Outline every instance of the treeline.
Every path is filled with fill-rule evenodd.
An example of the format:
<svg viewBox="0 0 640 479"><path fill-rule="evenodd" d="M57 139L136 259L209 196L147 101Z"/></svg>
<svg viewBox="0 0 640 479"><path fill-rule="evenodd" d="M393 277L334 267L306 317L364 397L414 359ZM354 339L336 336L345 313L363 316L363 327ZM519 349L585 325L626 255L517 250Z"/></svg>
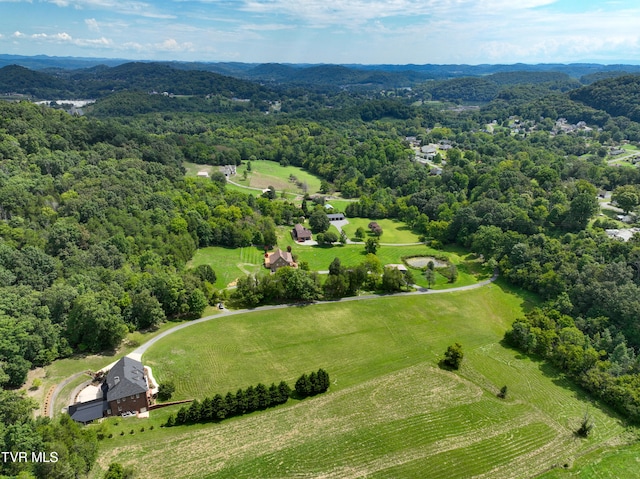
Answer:
<svg viewBox="0 0 640 479"><path fill-rule="evenodd" d="M549 360L592 394L612 406L632 421L636 423L640 422L640 362L633 349L628 346L623 335L612 336L609 329L599 330L590 327L590 334L579 329L572 318L555 310L534 309L513 323L512 329L507 332L505 338L510 344L529 354L535 354Z"/></svg>
<svg viewBox="0 0 640 479"><path fill-rule="evenodd" d="M28 461L10 460L9 455L0 462L0 477L25 477L43 479L57 478L64 479L73 479L88 474L98 455L97 437L95 430L82 427L65 414L54 420L42 417L34 420L33 411L37 406L33 400L22 393L11 391L0 390L0 444L2 452L15 454L27 452ZM39 461L32 459L32 452L38 455Z"/></svg>
<svg viewBox="0 0 640 479"><path fill-rule="evenodd" d="M238 279L236 288L231 295L231 300L241 306L252 307L262 304L271 304L289 301L296 302L311 302L322 298L331 299L355 295L361 290L392 292L409 291L413 284L413 279L410 272L404 272L392 267L383 267L374 253L368 253L364 261L358 265L347 267L342 265L337 257L329 266L329 274L322 285L318 273L306 271L307 265L301 264L299 268L281 267L273 274L248 275Z"/></svg>
<svg viewBox="0 0 640 479"><path fill-rule="evenodd" d="M212 397L207 397L201 401L195 400L187 407L182 406L175 416L171 414L167 420L166 427L203 422L218 421L228 418L270 408L287 402L292 393L291 389L285 381L281 381L277 386L274 382L268 387L261 383L254 386L250 386L245 389L240 389L235 393L229 392L225 395L217 394ZM298 398L302 398L326 392L330 385L329 374L322 369L308 375L304 374L296 381L295 392Z"/></svg>
<svg viewBox="0 0 640 479"><path fill-rule="evenodd" d="M175 416L169 416L166 425L170 426L202 422L216 421L269 408L286 402L289 398L291 390L287 383L283 381L276 386L274 382L268 387L261 383L255 386L250 386L245 389L240 389L235 393L229 392L224 396L218 394L212 397L207 397L201 401L195 400L188 407L182 406Z"/></svg>

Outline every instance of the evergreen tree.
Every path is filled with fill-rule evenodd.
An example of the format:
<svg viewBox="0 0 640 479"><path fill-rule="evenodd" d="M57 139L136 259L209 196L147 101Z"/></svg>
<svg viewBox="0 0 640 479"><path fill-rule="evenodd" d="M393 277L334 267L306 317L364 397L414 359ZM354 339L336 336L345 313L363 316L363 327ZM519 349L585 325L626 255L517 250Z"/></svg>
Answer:
<svg viewBox="0 0 640 479"><path fill-rule="evenodd" d="M195 398L190 405L187 412L187 421L191 423L195 423L201 421L201 406L199 401Z"/></svg>
<svg viewBox="0 0 640 479"><path fill-rule="evenodd" d="M265 385L259 382L255 389L257 405L257 409L261 410L266 409L269 405L269 394L267 389Z"/></svg>
<svg viewBox="0 0 640 479"><path fill-rule="evenodd" d="M179 425L184 424L186 424L187 420L187 408L184 406L182 406L176 415L176 419L175 423Z"/></svg>
<svg viewBox="0 0 640 479"><path fill-rule="evenodd" d="M226 418L227 414L227 410L226 405L224 399L220 394L216 394L212 399L212 411L215 416L214 417L215 420L220 420Z"/></svg>
<svg viewBox="0 0 640 479"><path fill-rule="evenodd" d="M243 414L247 412L248 407L248 403L245 391L242 389L238 389L235 396L236 402L236 410L237 414Z"/></svg>
<svg viewBox="0 0 640 479"><path fill-rule="evenodd" d="M252 412L258 410L258 400L255 388L253 386L249 386L245 391L247 406L246 412Z"/></svg>
<svg viewBox="0 0 640 479"><path fill-rule="evenodd" d="M312 392L313 388L309 378L306 374L302 374L296 382L295 387L296 392L299 397L303 398L309 396Z"/></svg>
<svg viewBox="0 0 640 479"><path fill-rule="evenodd" d="M279 396L279 402L282 403L286 403L289 398L291 393L291 389L288 384L284 381L281 381L278 386Z"/></svg>
<svg viewBox="0 0 640 479"><path fill-rule="evenodd" d="M227 392L227 393L224 399L226 407L227 413L227 417L229 417L233 416L237 414L237 403L236 396L231 392Z"/></svg>
<svg viewBox="0 0 640 479"><path fill-rule="evenodd" d="M213 412L213 402L211 397L207 397L202 401L201 408L201 421L210 421L215 419Z"/></svg>

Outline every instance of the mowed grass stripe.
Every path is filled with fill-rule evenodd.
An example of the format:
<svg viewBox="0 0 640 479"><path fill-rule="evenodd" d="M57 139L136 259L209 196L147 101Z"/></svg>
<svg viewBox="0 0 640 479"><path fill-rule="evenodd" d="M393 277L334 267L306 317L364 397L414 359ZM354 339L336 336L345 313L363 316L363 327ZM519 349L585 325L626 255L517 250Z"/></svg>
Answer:
<svg viewBox="0 0 640 479"><path fill-rule="evenodd" d="M534 451L542 447L555 436L555 432L548 425L540 423L533 423L503 433L487 439L481 440L469 446L459 448L414 460L367 475L367 477L378 478L423 477L431 479L470 478L493 471L498 466L508 464L521 455ZM490 475L490 477L527 477L516 471L511 471L508 476Z"/></svg>
<svg viewBox="0 0 640 479"><path fill-rule="evenodd" d="M359 429L310 440L296 447L283 449L265 454L216 471L215 477L260 477L264 478L312 474L330 470L340 470L347 464L350 471L359 470L365 471L382 456L386 461L393 462L397 455L401 456L405 451L420 448L425 451L432 449L435 443L447 440L451 446L455 447L457 437L471 434L486 427L488 423L507 422L523 413L523 409L517 408L510 410L503 405L485 400L478 403L457 407L431 414L418 414L404 419L377 423L383 417L372 417L369 425ZM336 462L335 451L340 451L340 460Z"/></svg>

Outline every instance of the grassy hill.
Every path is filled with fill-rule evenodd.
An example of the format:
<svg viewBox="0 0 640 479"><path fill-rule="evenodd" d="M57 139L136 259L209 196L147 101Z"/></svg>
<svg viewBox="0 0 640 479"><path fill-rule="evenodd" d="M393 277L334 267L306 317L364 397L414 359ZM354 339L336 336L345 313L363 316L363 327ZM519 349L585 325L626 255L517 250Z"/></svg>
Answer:
<svg viewBox="0 0 640 479"><path fill-rule="evenodd" d="M174 380L177 386L176 399L201 397L257 383L288 380L291 384L300 373L324 367L331 375L331 388L324 396L298 401L293 400L281 407L216 424L159 428L172 408L153 412L151 421L122 420L109 428L114 437L102 441L99 464L103 471L112 460L136 467L138 477L350 477L420 477L465 478L479 476L497 478L534 477L552 468L572 464L575 458L623 440L625 428L618 417L596 404L553 369L502 346L501 339L510 322L532 303L504 285L494 284L480 290L419 297L387 298L266 311L223 317L184 329L153 346L143 358L159 381ZM459 372L444 371L437 366L447 345L460 341L466 354ZM573 432L588 408L596 426L589 439L577 439ZM495 396L504 384L509 392L505 401ZM97 468L92 477L101 477Z"/></svg>

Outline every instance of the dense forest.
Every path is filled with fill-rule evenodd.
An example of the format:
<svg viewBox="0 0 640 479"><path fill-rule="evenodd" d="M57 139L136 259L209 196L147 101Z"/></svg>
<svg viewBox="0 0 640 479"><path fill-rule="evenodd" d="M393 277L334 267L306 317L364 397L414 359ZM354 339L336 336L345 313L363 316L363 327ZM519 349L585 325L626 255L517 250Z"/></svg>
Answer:
<svg viewBox="0 0 640 479"><path fill-rule="evenodd" d="M28 438L38 437L45 445L54 428L65 428L71 448L79 433L68 424L33 421L29 413L33 405L18 392L31 368L77 353L116 349L128 331L151 329L169 318L194 318L220 299L211 267L186 268L197 247L275 245L278 225L292 225L310 211L284 199L247 194L227 189L224 175L215 172L211 178L185 178L183 161L219 165L263 160L301 167L323 179L323 189L354 199L345 214L373 219L396 218L406 223L433 247L455 243L479 254L510 282L538 294L545 303L539 311L517 321L508 339L522 350L548 358L632 419L639 421L640 283L640 241L637 236L626 242L608 238L604 230L619 223L599 214L598 194L606 189L627 213L640 205L640 172L636 167L611 165L606 159L611 151L640 142L640 124L635 122L635 99L640 92L638 77L605 78L582 88L564 74L502 73L479 78L432 81L412 90L384 91L306 90L300 86L274 89L205 72L133 64L108 69L111 92L80 116L27 102L0 102L0 385L4 400L17 402L26 412L17 416L4 411L0 439L4 450L19 450ZM240 279L236 296L246 304L337 297L367 289L403 290L408 287L370 258L348 270L332 264L330 278L321 286L312 272L284 269L272 276ZM407 138L448 148L432 160L442 168L438 174L417 157ZM48 86L62 95L79 91L15 68L1 71L33 80L25 88ZM170 90L188 95L183 98L149 94L170 77ZM482 103L477 109L450 109L464 99ZM85 88L106 88L107 74ZM129 80L144 87L134 92L125 88ZM235 95L247 95L248 103L234 100Z"/></svg>

